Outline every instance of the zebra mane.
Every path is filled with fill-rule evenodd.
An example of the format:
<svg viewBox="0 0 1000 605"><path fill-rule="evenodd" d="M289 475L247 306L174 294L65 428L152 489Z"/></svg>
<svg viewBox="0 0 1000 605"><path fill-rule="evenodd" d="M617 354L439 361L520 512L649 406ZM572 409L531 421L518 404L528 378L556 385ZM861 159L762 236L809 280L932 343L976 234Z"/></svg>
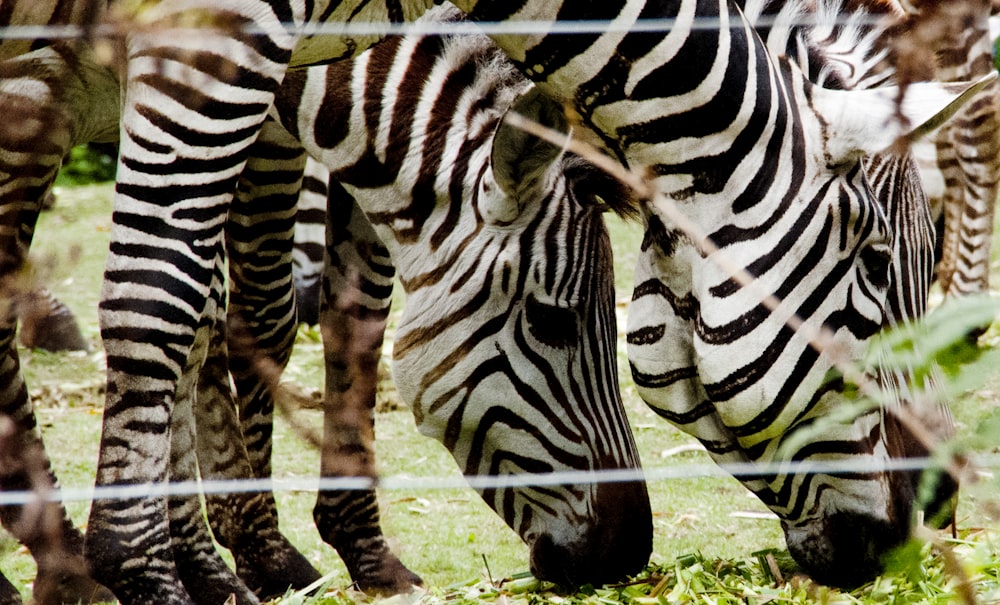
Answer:
<svg viewBox="0 0 1000 605"><path fill-rule="evenodd" d="M874 2L860 3L855 0L747 0L744 11L748 20L761 34L770 53L792 59L810 81L827 88L850 88L867 89L885 85L895 74L889 61L891 49L887 42L889 32L906 15L899 4L893 0L883 0L872 10Z"/></svg>
<svg viewBox="0 0 1000 605"><path fill-rule="evenodd" d="M610 211L627 220L635 220L640 216L640 202L631 188L612 175L602 170L578 155L571 153L560 153L557 162L578 202L596 207L602 211ZM491 39L484 35L457 34L445 37L443 54L454 57L454 62L462 62L467 56L475 56L478 73L477 82L488 83L506 82L511 85L495 87L501 94L511 96L511 106L515 105L512 97L522 96L533 86ZM436 22L464 21L465 15L452 5L446 4L432 9L425 16ZM521 153L537 153L540 146L523 146L518 148ZM529 161L524 162L522 157L521 164L531 166L537 163ZM528 175L519 175L524 179L533 178ZM568 122L577 122L568 116ZM544 158L548 152L540 152ZM577 124L577 128L587 128Z"/></svg>

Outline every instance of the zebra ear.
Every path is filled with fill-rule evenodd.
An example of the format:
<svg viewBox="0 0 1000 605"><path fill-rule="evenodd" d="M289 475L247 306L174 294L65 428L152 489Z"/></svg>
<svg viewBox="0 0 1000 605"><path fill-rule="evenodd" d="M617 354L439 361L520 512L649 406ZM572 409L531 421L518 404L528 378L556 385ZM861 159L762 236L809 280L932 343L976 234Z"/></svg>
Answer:
<svg viewBox="0 0 1000 605"><path fill-rule="evenodd" d="M507 123L506 118L499 126L493 140L492 153L492 163L493 175L502 195L493 196L496 207L491 212L497 220L509 221L516 217L522 209L523 202L532 191L546 187L549 181L550 169L564 150ZM562 107L541 94L535 87L517 99L509 111L553 129L564 132L568 130L567 121ZM510 205L501 209L500 205Z"/></svg>
<svg viewBox="0 0 1000 605"><path fill-rule="evenodd" d="M810 88L813 107L828 124L827 154L829 163L834 166L860 154L871 154L886 150L901 138L911 141L927 135L948 120L969 100L997 79L997 72L993 73L974 83L943 84L927 82L910 84L905 91L902 103L898 102L899 88L891 87L863 90L833 90L816 87Z"/></svg>

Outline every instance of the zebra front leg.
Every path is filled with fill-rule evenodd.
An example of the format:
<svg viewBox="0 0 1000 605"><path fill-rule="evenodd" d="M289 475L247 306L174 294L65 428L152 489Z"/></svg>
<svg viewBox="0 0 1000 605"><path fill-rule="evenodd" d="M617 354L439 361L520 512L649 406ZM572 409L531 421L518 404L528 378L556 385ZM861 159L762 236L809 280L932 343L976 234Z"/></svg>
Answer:
<svg viewBox="0 0 1000 605"><path fill-rule="evenodd" d="M324 404L324 437L320 475L325 478L375 476L374 451L374 411L378 367L391 299L394 269L386 249L364 214L338 183L330 183L327 229L327 258L320 310L320 324L324 342L326 374ZM314 518L322 538L337 550L355 581L362 590L385 593L400 593L422 584L421 578L405 567L390 549L381 528L375 490L321 490L314 511Z"/></svg>

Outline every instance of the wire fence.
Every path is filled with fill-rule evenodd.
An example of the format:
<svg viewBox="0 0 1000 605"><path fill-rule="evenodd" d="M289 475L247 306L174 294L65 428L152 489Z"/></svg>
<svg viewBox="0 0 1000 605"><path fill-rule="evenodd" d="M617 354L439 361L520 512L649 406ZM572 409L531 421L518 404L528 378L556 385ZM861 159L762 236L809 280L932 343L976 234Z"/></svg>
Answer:
<svg viewBox="0 0 1000 605"><path fill-rule="evenodd" d="M554 22L525 20L493 21L464 21L436 22L422 21L393 23L356 21L296 24L282 23L279 30L252 25L235 26L224 31L253 35L268 35L278 32L310 36L335 36L354 37L424 35L432 36L449 35L577 35L639 33L664 33L678 28L700 31L716 31L724 28L743 29L748 25L741 20L712 17L693 17L688 19L572 20ZM89 27L74 25L12 25L0 27L0 40L64 40L124 37L134 30L134 24L97 23ZM761 15L753 18L753 26L763 28L779 25L806 27L871 26L885 22L886 16L874 15L860 16L799 14L791 18L781 18L771 15ZM162 31L173 33L203 33L206 27L165 27Z"/></svg>
<svg viewBox="0 0 1000 605"><path fill-rule="evenodd" d="M740 478L796 473L856 473L947 468L947 464L935 458L911 458L878 465L869 460L810 461L767 464L708 464L679 468L648 469L640 474L633 471L573 472L498 476L405 478L401 477L319 479L314 481L260 480L181 482L169 485L118 486L93 489L64 489L47 497L69 500L111 499L135 497L141 495L181 495L202 492L326 489L368 489L376 485L383 489L451 489L468 485L480 489L564 483L680 479L727 474ZM282 24L284 31L310 36L482 35L534 35L547 34L584 35L622 33L662 33L680 27L686 30L712 30L747 27L747 23L737 18L692 17L669 19L629 19L544 22L517 20L497 22L409 22L401 23L369 22ZM631 174L591 149L569 145L570 150L576 151L646 194L708 255L732 274L743 287L755 288L755 279L719 249L669 200L650 188L644 177ZM130 26L112 22L101 22L89 27L71 25L13 26L0 27L0 40L65 40L121 37L131 31ZM884 23L884 15L809 14L799 13L792 18L761 15L752 19L755 27L769 27L777 25L810 27L869 26ZM875 396L870 380L834 350L832 335L819 329L808 336L815 348L832 356L836 367L847 376L858 381L866 394ZM24 503L38 497L30 492L7 492L0 495L0 504ZM228 29L251 35L275 33L255 26ZM762 291L760 299L773 311L782 302ZM535 130L535 134L560 143L560 134ZM797 332L807 329L808 325L794 317L788 321ZM997 460L990 458L976 460L980 468L993 468ZM200 28L176 28L177 32L198 32ZM531 131L533 126L521 120L518 125Z"/></svg>
<svg viewBox="0 0 1000 605"><path fill-rule="evenodd" d="M666 481L726 476L745 479L807 474L856 474L910 471L954 472L954 458L942 456L875 461L871 457L830 460L787 461L770 463L694 462L635 470L569 471L481 476L390 476L299 479L258 479L182 481L159 484L121 485L84 488L66 486L56 490L0 492L0 506L32 504L42 500L66 502L256 492L314 492L322 490L450 490L470 487L479 490L589 483L608 483L638 481ZM467 35L471 34L508 35L600 35L630 32L660 33L682 26L687 29L707 30L725 27L745 28L745 24L710 18L674 19L557 22L510 21L494 23L329 23L300 26L285 24L286 30L310 36ZM0 39L17 40L38 39L117 38L125 31L116 24L102 24L87 28L72 26L0 27ZM724 266L743 287L752 288L756 281L710 242L672 203L653 190L646 190L649 199L660 206L702 251ZM874 398L876 387L847 360L838 357L831 335L819 330L808 337L819 351L829 353L839 371L861 386L862 392ZM783 25L822 26L873 24L882 17L822 19L803 15ZM1000 453L978 454L972 462L973 473L989 479L1000 465ZM650 183L615 166L607 169L640 191ZM782 303L763 292L760 298L772 311ZM761 17L755 24L765 27L780 24L772 17ZM581 148L575 150L596 163L602 162L598 157ZM250 35L274 32L247 27L241 31ZM795 318L790 325L798 332L808 325ZM932 452L939 443L926 443ZM699 447L691 450L704 453Z"/></svg>
<svg viewBox="0 0 1000 605"><path fill-rule="evenodd" d="M945 471L946 465L938 457L893 459L879 462L861 459L798 461L763 463L708 463L686 462L673 466L659 466L642 470L630 469L465 476L421 476L395 475L374 477L290 478L180 481L157 484L120 485L95 487L66 487L41 493L34 490L0 492L0 506L29 504L41 500L70 502L234 493L344 491L378 489L390 491L412 490L435 491L471 488L476 490L643 481L648 482L730 476L743 479L805 474L858 474L913 471ZM975 476L989 480L1000 467L1000 453L976 456ZM694 447L684 451L704 452L701 448Z"/></svg>

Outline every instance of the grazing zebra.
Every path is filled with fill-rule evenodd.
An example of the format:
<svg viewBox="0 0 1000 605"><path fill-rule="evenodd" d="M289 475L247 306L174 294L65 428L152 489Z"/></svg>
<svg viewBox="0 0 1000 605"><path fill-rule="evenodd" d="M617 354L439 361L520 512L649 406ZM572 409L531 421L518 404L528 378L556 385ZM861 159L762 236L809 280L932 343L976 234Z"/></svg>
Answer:
<svg viewBox="0 0 1000 605"><path fill-rule="evenodd" d="M354 314L332 305L320 314L324 334L339 334L338 325L356 325L355 331L378 336L359 375L374 379L393 264L407 297L395 342L393 375L402 398L409 403L422 432L441 441L468 475L632 467L638 463L617 393L613 292L607 245L598 210L630 199L616 182L583 162L498 123L504 112L530 86L488 39L481 36L407 37L385 41L353 61L288 73L274 103L280 121L352 196L363 215L342 199L330 224L351 224L367 216L394 260L375 254L379 269L363 272L375 278L354 284L343 268L345 254L359 254L334 234L327 240L336 272L324 279L328 296L356 292L364 306ZM637 571L649 557L644 488L627 482L614 487L585 485L483 490L484 499L530 546L534 573L562 583L603 582ZM353 399L365 382L343 374L343 348L327 345L327 400ZM518 99L516 109L550 122L562 113L533 92ZM338 500L322 493L316 509L340 510ZM350 474L326 463L339 458L324 454L324 476ZM350 107L344 121L329 119L327 107ZM370 424L374 390L367 390L363 410ZM578 418L600 419L600 425L580 422ZM347 265L362 263L365 256L355 256Z"/></svg>
<svg viewBox="0 0 1000 605"><path fill-rule="evenodd" d="M614 347L613 296L607 243L593 194L600 191L612 203L622 194L617 185L577 160L537 153L549 146L529 144L504 128L503 148L509 152L526 147L529 159L547 161L532 165L509 156L494 158L492 169L509 179L502 186L486 184L500 195L484 196L478 211L502 212L499 222L486 221L467 234L471 212L449 213L444 221L459 220L463 230L456 229L454 237L463 236L451 252L460 262L484 238L472 260L488 260L486 252L517 260L491 263L503 288L500 301L485 306L506 309L507 321L500 316L467 318L464 325L480 321L490 327L496 345L485 352L495 358L482 380L491 387L466 396L467 415L490 413L489 401L528 398L536 405L553 400L605 418L617 432L574 435L569 424L558 445L568 448L574 468L635 467L638 462L617 394ZM602 577L615 578L639 568L649 556L651 530L647 499L643 485L624 483L612 490L593 486L523 490L488 490L511 524L533 545L533 566L549 578L579 582ZM456 148L457 159L471 154L479 164L478 174L486 173L493 127L515 94L528 86L503 64L478 77L470 91L458 79L442 104L477 90L483 98L470 116L476 127L469 132L467 145ZM539 449L535 441L506 437L499 424L483 436L487 444L507 441L518 446L517 457L504 456L503 450L480 458L482 465L498 464L498 470L531 462L533 471L567 462L546 459L554 454L550 439L541 441L541 457L531 461L528 454ZM469 48L460 48L439 64L464 60L456 69L457 76L468 75L485 58L497 63L496 51L484 52L481 39ZM195 477L190 459L179 460L175 454L190 451L191 428L173 426L172 478ZM547 358L519 359L522 338L553 350ZM176 528L174 510L185 504L171 499L171 533L189 533L188 527ZM178 387L178 406L190 404L189 381ZM187 546L175 555L179 562L204 555ZM226 235L256 248L247 236L228 226ZM428 300L436 289L424 284L415 300ZM506 397L496 380L506 375L513 389ZM504 300L526 298L526 309ZM222 281L216 261L213 291ZM568 241L559 245L558 229L568 232ZM552 254L560 268L544 266ZM583 258L590 261L577 267L568 260ZM402 238L412 251L411 233ZM220 309L221 299L217 294L211 304ZM565 365L556 372L550 365L561 361ZM569 509L559 507L560 500L572 503ZM247 594L239 594L240 602L251 600ZM480 231L493 233L488 239L478 235ZM539 180L520 183L523 170L525 178ZM209 586L197 595L205 599ZM430 343L413 343L416 350ZM603 438L588 449L585 444ZM331 508L330 501L317 506ZM483 344L490 341L482 331ZM494 395L484 402L483 394Z"/></svg>
<svg viewBox="0 0 1000 605"><path fill-rule="evenodd" d="M624 26L641 17L680 17L679 25L665 36L614 30L567 39L555 32L547 36L496 36L501 46L546 94L569 102L628 164L650 169L662 194L715 209L727 183L744 182L736 209L779 209L774 218L822 216L816 205L844 223L844 242L815 252L823 262L814 272L834 276L841 253L848 273L861 274L865 266L877 276L884 249L861 237L888 233L865 188L856 158L870 147L857 134L878 131L890 115L890 94L825 91L812 86L789 64L770 61L756 39L741 25L738 9L728 3L695 7L690 1L661 5L604 1L599 7L538 1L500 8L494 2L460 2L459 6L478 19L536 18L541 20L615 18ZM233 3L225 21L233 24L241 14L272 35L248 44L232 31L189 39L142 30L129 38L123 152L120 160L116 223L101 312L102 332L109 355L109 392L98 484L156 482L165 478L172 388L186 361L211 283L227 200L245 153L299 39L278 34L273 25L289 13L296 24L313 17L300 11L253 11L259 2ZM149 520L137 549L166 543L165 503L128 501L114 507L98 502L92 511L88 542L95 567L113 570L130 557L122 534L125 518ZM665 268L676 262L679 276L697 275L702 288L712 272L691 271L690 265L703 262L684 239L678 240L653 209L647 209L648 244L680 256L665 255ZM738 399L784 400L782 384L803 384L795 400L818 391L821 363L813 363L808 382L783 363ZM835 280L817 286L826 306L811 322L823 324L832 305L850 303L849 295L873 294L868 315L878 314L885 287L878 278L870 285L858 274L856 288ZM169 61L169 77L212 101L193 114L158 92L164 81L154 70ZM762 156L794 175L787 200L764 178L746 178L751 163ZM784 341L738 322L733 334L763 339L741 350L781 350L788 340L774 324L768 327ZM772 230L760 228L744 234L733 228L725 246L769 250ZM169 565L149 570L150 581L130 594L138 600L164 586L179 586ZM818 545L829 544L821 508L807 531L788 532L792 551L808 538ZM752 160L734 168L732 155L763 135L774 132L778 153L739 154ZM169 225L177 239L166 263L149 258L165 248L151 246L153 225ZM736 21L735 31L706 32L688 27L691 17L718 14ZM757 99L776 109L776 123L737 111L741 107L760 110ZM833 560L856 559L858 544L831 545ZM809 200L817 193L811 215L783 212L793 200ZM338 54L306 43L295 61ZM704 314L724 306L691 297L685 308ZM880 218L852 232L842 211L860 210L853 218ZM827 554L798 553L808 568L818 569L827 564ZM866 334L871 321L850 323L855 334L841 334L849 343ZM229 103L228 81L243 85L239 103ZM711 383L711 364L724 356L706 356L701 381ZM683 51L683 67L665 77L676 51ZM170 275L180 265L189 277L182 289ZM148 21L168 24L172 13L164 7ZM767 86L747 87L748 76L768 75ZM140 438L149 449L134 453L125 445ZM709 133L697 128L734 124L733 128ZM852 582L851 570L839 570L835 578ZM726 79L702 79L731 67ZM832 194L843 193L845 206L832 204ZM711 224L724 223L729 202ZM224 8L217 3L201 11L203 16ZM160 602L173 600L169 588L162 589ZM167 296L162 284L174 284L176 296ZM835 107L860 107L866 111L838 112ZM169 108L173 118L152 109L154 105ZM750 269L766 269L775 254ZM748 305L747 293L740 289L735 297ZM872 148L895 137L872 139ZM657 365L670 371L669 355ZM710 65L690 57L720 59ZM877 514L884 507L877 500L870 508ZM830 126L821 131L817 114ZM827 401L811 409L823 412ZM675 317L669 309L659 317Z"/></svg>
<svg viewBox="0 0 1000 605"><path fill-rule="evenodd" d="M869 460L873 470L858 473L771 471L743 479L744 484L780 517L790 551L807 573L825 583L851 586L871 578L882 570L881 555L906 539L919 478L915 473L878 471L880 464L890 458L923 455L927 449L894 419L894 408L871 410L850 423L831 426L788 453L781 451L843 402L844 381L828 359L810 346L807 328L827 327L855 357L866 339L891 319L905 318L922 309L922 296L912 299L928 259L928 228L911 166L875 159L870 168L907 206L885 208L873 194L861 164L861 152L879 151L896 135L885 127L893 111L882 90L826 90L796 79L799 65L779 61L776 67L748 63L738 27L722 28L718 37L698 31L669 45L677 61L706 48L729 52L728 63L712 51L704 63L704 82L738 73L757 97L731 100L710 99L728 119L694 124L691 119L707 101L692 85L663 87L689 93L682 100L690 112L676 105L658 124L675 128L681 166L657 166L656 175L686 175L674 197L722 252L698 252L698 245L672 226L669 218L652 211L647 214L648 228L637 271L637 285L629 317L629 354L640 395L661 415L698 438L717 461L765 464L789 459L799 461ZM755 278L754 287L743 287L711 261L717 253L740 260L740 266ZM721 170L728 147L715 141L739 123L747 140L733 151L729 170ZM810 114L824 116L823 153L809 152ZM850 146L838 140L838 130L854 119L869 125ZM826 99L843 98L843 112L831 121ZM766 294L782 301L773 314L761 302ZM947 425L946 412L933 405L929 417ZM785 322L793 314L804 321L806 331ZM935 506L942 505L950 489L944 484ZM657 130L658 141L672 138ZM769 197L781 203L761 203Z"/></svg>

